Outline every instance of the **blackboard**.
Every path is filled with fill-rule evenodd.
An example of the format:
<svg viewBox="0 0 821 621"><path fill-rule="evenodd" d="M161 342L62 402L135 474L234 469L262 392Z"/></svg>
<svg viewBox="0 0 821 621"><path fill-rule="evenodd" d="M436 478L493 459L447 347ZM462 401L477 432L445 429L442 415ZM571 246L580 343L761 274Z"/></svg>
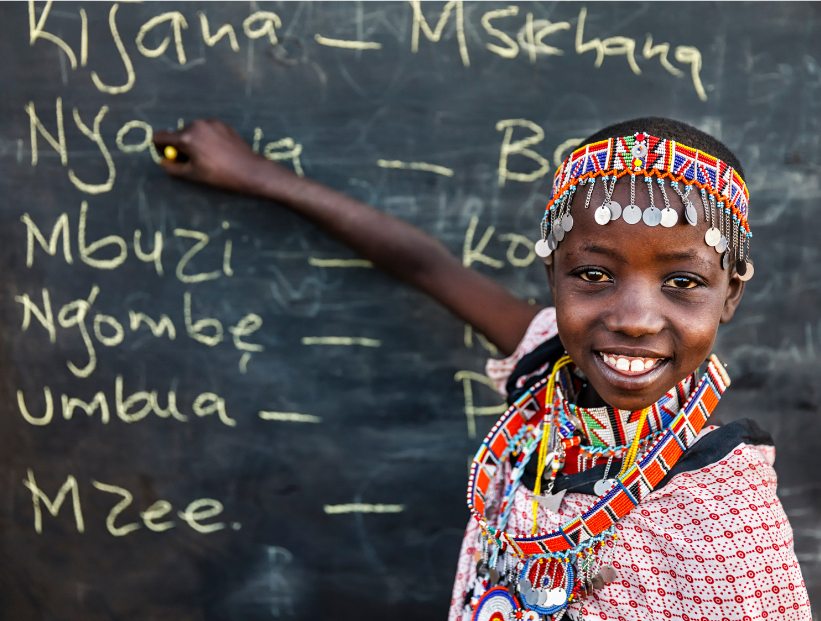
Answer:
<svg viewBox="0 0 821 621"><path fill-rule="evenodd" d="M544 275L531 247L554 163L579 139L610 122L643 115L667 115L695 124L723 139L742 158L750 187L757 272L735 321L722 329L717 346L736 381L722 406L725 420L751 416L775 435L781 496L795 531L795 545L812 598L819 601L819 387L821 344L818 211L821 121L819 5L799 3L590 3L37 3L2 4L0 134L2 325L0 618L18 620L425 619L445 616L466 512L463 499L467 460L501 406L481 375L488 350L480 337L421 295L381 275L302 219L275 206L166 178L148 146L151 127L168 129L202 116L225 119L262 153L429 231L472 266L498 278L522 297L548 304Z"/></svg>

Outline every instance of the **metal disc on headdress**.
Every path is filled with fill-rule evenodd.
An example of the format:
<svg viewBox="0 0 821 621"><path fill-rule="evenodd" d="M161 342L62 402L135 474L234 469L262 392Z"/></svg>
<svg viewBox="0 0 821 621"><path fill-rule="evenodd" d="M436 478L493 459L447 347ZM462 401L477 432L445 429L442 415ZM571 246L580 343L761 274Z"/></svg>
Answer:
<svg viewBox="0 0 821 621"><path fill-rule="evenodd" d="M727 270L730 264L730 253L727 249L722 255L721 260L721 266L723 270Z"/></svg>
<svg viewBox="0 0 821 621"><path fill-rule="evenodd" d="M678 213L670 207L666 207L661 210L661 218L660 223L663 227L668 228L673 227L678 221Z"/></svg>
<svg viewBox="0 0 821 621"><path fill-rule="evenodd" d="M561 226L565 232L570 232L573 226L574 222L573 218L571 214L567 213L561 219Z"/></svg>
<svg viewBox="0 0 821 621"><path fill-rule="evenodd" d="M638 206L634 204L630 204L625 207L622 213L622 219L629 224L635 224L639 222L642 218L642 210Z"/></svg>
<svg viewBox="0 0 821 621"><path fill-rule="evenodd" d="M652 227L656 226L660 223L662 218L661 211L653 205L644 210L642 217L645 224Z"/></svg>
<svg viewBox="0 0 821 621"><path fill-rule="evenodd" d="M611 221L615 221L621 216L622 212L622 208L620 204L616 201L611 200L608 204L608 208L611 213Z"/></svg>
<svg viewBox="0 0 821 621"><path fill-rule="evenodd" d="M554 227L552 233L557 243L562 241L565 235L565 231L560 224L559 226Z"/></svg>
<svg viewBox="0 0 821 621"><path fill-rule="evenodd" d="M554 235L554 234L553 230L548 234L547 239L547 244L551 251L554 251L557 247L558 243Z"/></svg>
<svg viewBox="0 0 821 621"><path fill-rule="evenodd" d="M709 246L714 247L718 244L721 239L721 234L720 230L714 227L710 227L705 234L705 241Z"/></svg>
<svg viewBox="0 0 821 621"><path fill-rule="evenodd" d="M693 226L697 226L697 210L691 201L688 200L685 205L685 217L688 223Z"/></svg>
<svg viewBox="0 0 821 621"><path fill-rule="evenodd" d="M548 257L552 252L552 250L545 239L540 239L535 243L534 248L536 255L543 259Z"/></svg>
<svg viewBox="0 0 821 621"><path fill-rule="evenodd" d="M611 213L609 209L606 205L603 204L597 208L594 214L594 218L597 223L601 225L607 224L611 219Z"/></svg>
<svg viewBox="0 0 821 621"><path fill-rule="evenodd" d="M729 243L725 236L721 235L719 242L715 245L715 249L717 253L722 253L727 250Z"/></svg>
<svg viewBox="0 0 821 621"><path fill-rule="evenodd" d="M741 280L745 282L749 280L753 277L754 272L754 268L753 263L748 259L746 259L737 263L737 272ZM740 269L738 268L743 265L743 268Z"/></svg>

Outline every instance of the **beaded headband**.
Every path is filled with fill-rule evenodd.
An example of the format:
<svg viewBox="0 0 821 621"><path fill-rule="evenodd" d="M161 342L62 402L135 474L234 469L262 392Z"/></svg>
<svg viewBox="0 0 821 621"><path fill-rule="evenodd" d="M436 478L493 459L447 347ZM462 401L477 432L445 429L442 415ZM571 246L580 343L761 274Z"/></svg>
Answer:
<svg viewBox="0 0 821 621"><path fill-rule="evenodd" d="M678 223L679 213L671 207L665 181L680 199L686 222L693 226L698 224L698 212L691 193L700 199L704 220L709 225L704 241L720 254L722 268L727 270L733 260L740 279L747 280L753 276L753 264L749 259L750 237L748 218L749 195L746 185L736 170L724 161L694 148L642 132L628 136L611 138L582 146L571 153L555 173L551 198L547 205L541 225L541 238L535 245L536 254L549 263L553 252L573 226L573 217L570 212L573 197L580 186L588 185L584 208L589 209L593 191L598 179L604 187L604 201L595 209L594 218L600 226L621 218L628 224L643 223L648 226L672 227ZM630 204L623 207L611 198L618 179L630 175ZM636 182L639 178L646 184L650 206L643 210L635 204ZM656 208L653 187L654 178L665 204L662 209Z"/></svg>

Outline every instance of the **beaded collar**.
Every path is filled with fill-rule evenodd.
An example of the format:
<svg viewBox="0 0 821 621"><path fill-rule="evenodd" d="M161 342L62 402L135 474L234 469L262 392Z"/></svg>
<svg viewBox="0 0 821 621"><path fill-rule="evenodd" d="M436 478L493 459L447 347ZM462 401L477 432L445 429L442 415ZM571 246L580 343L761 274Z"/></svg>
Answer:
<svg viewBox="0 0 821 621"><path fill-rule="evenodd" d="M619 448L629 444L636 433L641 412L617 409L608 406L598 407L583 407L570 403L566 397L562 405L568 417L576 418L577 425L591 451L605 453L609 450ZM644 437L652 435L663 429L678 412L687 395L691 392L694 377L690 375L663 395L652 407L641 435ZM559 401L564 397L564 390L558 385L557 394Z"/></svg>
<svg viewBox="0 0 821 621"><path fill-rule="evenodd" d="M535 532L527 537L504 530L512 505L506 497L495 519L487 517L485 501L495 474L513 450L519 452L514 478L507 486L509 492L518 485L522 462L526 462L534 453L537 440L532 433L545 420L544 433L558 432L564 438L576 437L573 422L554 399L545 405L548 380L538 383L520 397L495 424L479 448L471 466L466 500L472 515L478 522L497 573L507 572L509 583L516 586L522 606L516 610L551 615L564 610L575 599L582 597L596 580L607 582L612 568L599 568L596 553L606 539L614 536L615 524L640 503L659 483L696 439L729 383L729 378L716 356L710 356L706 371L689 394L680 410L664 425L640 458L609 482L609 489L586 511L553 531ZM670 404L664 397L657 405L660 415ZM477 612L484 607L494 608L484 597L477 607ZM500 595L490 589L485 597L496 598Z"/></svg>

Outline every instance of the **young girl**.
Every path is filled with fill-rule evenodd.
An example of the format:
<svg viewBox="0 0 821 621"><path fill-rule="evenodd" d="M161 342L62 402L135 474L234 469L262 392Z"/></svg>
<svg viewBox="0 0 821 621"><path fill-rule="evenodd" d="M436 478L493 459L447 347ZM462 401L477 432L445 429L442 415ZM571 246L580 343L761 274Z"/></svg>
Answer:
<svg viewBox="0 0 821 621"><path fill-rule="evenodd" d="M157 145L173 145L188 159L163 163L172 175L278 201L309 218L375 264L424 291L481 332L510 357L488 363L488 373L511 404L480 446L471 468L467 498L472 518L464 537L450 609L450 620L667 619L696 620L811 619L809 602L793 548L791 529L777 496L771 439L749 420L716 427L709 418L730 381L720 361L711 352L719 324L731 320L754 268L749 259L748 196L740 163L722 143L692 127L665 119L639 119L604 128L570 155L556 173L535 250L544 258L555 308L538 311L482 275L466 269L443 246L415 228L256 156L232 129L216 121L199 121L178 133L156 132Z"/></svg>

